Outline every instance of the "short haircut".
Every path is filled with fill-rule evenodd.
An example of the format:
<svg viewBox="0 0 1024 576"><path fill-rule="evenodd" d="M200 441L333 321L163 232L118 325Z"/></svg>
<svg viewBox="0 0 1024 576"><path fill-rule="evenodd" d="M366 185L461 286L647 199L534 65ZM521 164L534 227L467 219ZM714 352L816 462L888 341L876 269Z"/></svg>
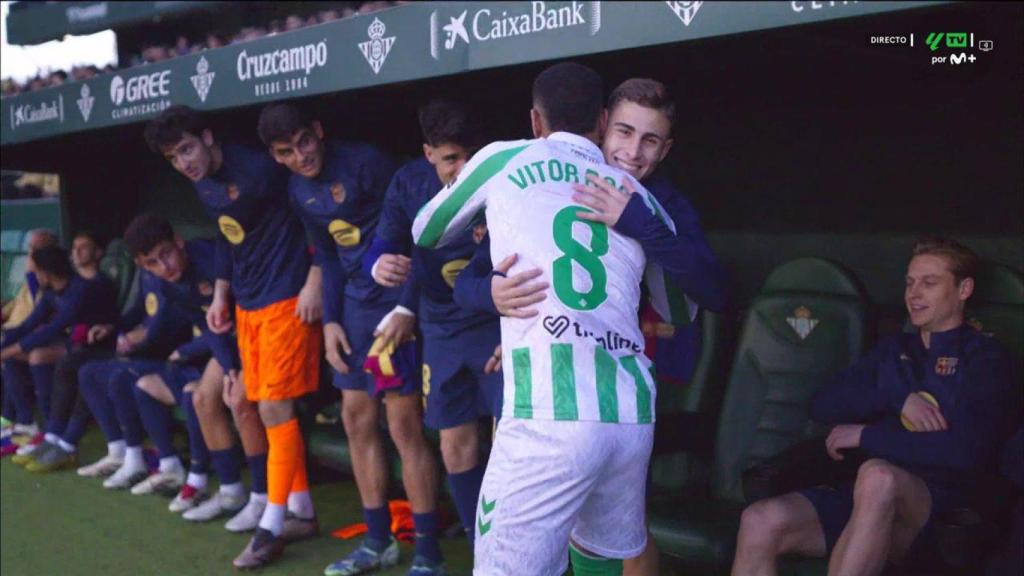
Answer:
<svg viewBox="0 0 1024 576"><path fill-rule="evenodd" d="M926 237L917 241L912 251L912 256L929 255L942 256L947 260L950 270L958 283L967 278L976 278L979 264L979 258L975 252L952 239L940 237Z"/></svg>
<svg viewBox="0 0 1024 576"><path fill-rule="evenodd" d="M89 229L80 229L73 235L72 240L76 239L80 237L84 237L89 239L98 247L102 249L104 247L104 243L100 236L96 232L95 230Z"/></svg>
<svg viewBox="0 0 1024 576"><path fill-rule="evenodd" d="M175 145L183 138L186 133L198 137L210 126L203 115L187 106L176 105L168 108L146 125L144 132L144 137L149 149L158 154L162 154L164 148Z"/></svg>
<svg viewBox="0 0 1024 576"><path fill-rule="evenodd" d="M55 245L51 245L39 249L32 254L31 258L37 270L53 275L59 278L69 278L73 275L73 270L68 253L65 249Z"/></svg>
<svg viewBox="0 0 1024 576"><path fill-rule="evenodd" d="M436 147L446 144L453 144L468 149L477 148L482 142L480 123L465 103L447 98L434 98L418 108L418 118L424 141L428 145Z"/></svg>
<svg viewBox="0 0 1024 576"><path fill-rule="evenodd" d="M304 128L312 128L313 119L303 108L289 103L275 103L264 107L260 114L257 127L257 131L260 139L268 148L275 142L288 142L295 133Z"/></svg>
<svg viewBox="0 0 1024 576"><path fill-rule="evenodd" d="M124 241L133 257L143 256L151 251L163 241L175 241L175 233L170 223L164 218L152 212L146 212L134 218L124 232Z"/></svg>
<svg viewBox="0 0 1024 576"><path fill-rule="evenodd" d="M580 135L589 133L595 129L603 109L603 82L600 76L590 68L574 62L562 62L549 67L539 74L533 84L533 104L540 109L541 114L550 131L562 131Z"/></svg>
<svg viewBox="0 0 1024 576"><path fill-rule="evenodd" d="M647 78L632 78L623 82L612 91L608 99L607 108L610 114L621 102L631 102L647 108L655 109L665 115L669 121L670 127L674 126L675 116L675 104L664 84L655 80Z"/></svg>
<svg viewBox="0 0 1024 576"><path fill-rule="evenodd" d="M44 246L49 245L57 245L59 242L58 238L55 232L46 228L38 228L30 231L30 236L41 238Z"/></svg>

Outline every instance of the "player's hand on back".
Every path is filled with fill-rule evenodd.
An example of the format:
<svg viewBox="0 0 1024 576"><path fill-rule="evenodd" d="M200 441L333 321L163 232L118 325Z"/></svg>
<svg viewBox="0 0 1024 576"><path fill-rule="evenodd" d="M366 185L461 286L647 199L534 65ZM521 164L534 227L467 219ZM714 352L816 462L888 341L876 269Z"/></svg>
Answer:
<svg viewBox="0 0 1024 576"><path fill-rule="evenodd" d="M347 335L341 325L335 322L330 322L323 325L325 352L326 359L331 366L340 373L345 374L349 373L350 369L341 356L338 349L343 350L346 355L352 355L352 350L348 340Z"/></svg>
<svg viewBox="0 0 1024 576"><path fill-rule="evenodd" d="M579 184L573 184L574 194L572 200L592 210L576 212L578 218L603 223L612 227L618 222L635 190L628 179L623 182L624 191L619 190L600 177L589 175L587 179L587 185Z"/></svg>
<svg viewBox="0 0 1024 576"><path fill-rule="evenodd" d="M411 268L411 258L398 254L382 254L377 260L373 269L373 276L375 281L379 284L386 287L396 287L404 283L408 278Z"/></svg>
<svg viewBox="0 0 1024 576"><path fill-rule="evenodd" d="M518 255L514 254L506 258L495 267L491 280L491 294L496 308L501 315L517 318L528 318L538 314L537 310L529 307L546 299L546 289L550 286L545 282L530 282L542 275L542 271L538 268L518 273L512 276L505 276L518 259Z"/></svg>

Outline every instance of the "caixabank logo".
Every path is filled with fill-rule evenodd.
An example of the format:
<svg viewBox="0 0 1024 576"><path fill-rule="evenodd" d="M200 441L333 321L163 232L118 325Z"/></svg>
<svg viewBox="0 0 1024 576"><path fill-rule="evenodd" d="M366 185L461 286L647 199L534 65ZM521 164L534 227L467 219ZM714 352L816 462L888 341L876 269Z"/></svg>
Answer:
<svg viewBox="0 0 1024 576"><path fill-rule="evenodd" d="M24 125L31 125L54 122L63 124L64 116L63 95L58 94L53 98L37 102L10 106L10 129L15 130Z"/></svg>
<svg viewBox="0 0 1024 576"><path fill-rule="evenodd" d="M171 69L148 73L124 77L119 74L112 78L110 86L110 98L113 105L111 112L111 119L120 120L158 113L171 106L170 95Z"/></svg>
<svg viewBox="0 0 1024 576"><path fill-rule="evenodd" d="M438 10L431 13L430 22L430 44L431 56L436 60L440 60L444 53L454 49L461 44L486 43L533 35L549 31L572 30L585 30L591 37L601 30L601 2L548 2L538 1L523 3L521 9L504 4L472 10L454 10L450 13Z"/></svg>

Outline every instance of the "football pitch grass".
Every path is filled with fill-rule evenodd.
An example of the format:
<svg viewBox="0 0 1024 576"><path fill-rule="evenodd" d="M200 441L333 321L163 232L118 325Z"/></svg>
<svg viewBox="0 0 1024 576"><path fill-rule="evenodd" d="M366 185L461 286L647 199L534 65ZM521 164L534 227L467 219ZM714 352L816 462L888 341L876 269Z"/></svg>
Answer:
<svg viewBox="0 0 1024 576"><path fill-rule="evenodd" d="M104 490L101 480L78 477L72 469L46 474L31 473L5 459L0 462L0 573L4 576L155 576L239 574L230 563L245 546L251 534L233 534L222 528L226 519L203 524L188 523L166 509L170 499L159 496L134 496L125 491ZM361 510L354 481L347 477L319 483L315 474L312 492L321 526L321 535L314 539L289 545L276 563L251 573L261 575L321 575L325 567L357 547L360 539L340 540L329 535L333 529L362 521ZM469 545L462 536L440 540L450 574L467 576L472 571ZM93 428L80 449L80 465L94 461L106 452L99 433ZM412 554L412 545L401 545L402 562L398 566L376 574L395 576L407 574Z"/></svg>

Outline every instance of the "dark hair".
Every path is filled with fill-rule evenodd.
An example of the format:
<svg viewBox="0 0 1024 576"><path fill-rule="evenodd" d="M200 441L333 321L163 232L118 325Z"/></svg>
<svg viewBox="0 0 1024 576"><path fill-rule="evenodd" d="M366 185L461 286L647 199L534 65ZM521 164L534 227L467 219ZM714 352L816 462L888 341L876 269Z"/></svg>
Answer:
<svg viewBox="0 0 1024 576"><path fill-rule="evenodd" d="M593 131L596 127L603 108L603 82L600 76L590 68L574 62L562 62L549 67L539 74L533 83L533 105L539 108L549 130L583 134Z"/></svg>
<svg viewBox="0 0 1024 576"><path fill-rule="evenodd" d="M80 229L74 234L72 238L73 240L78 238L83 237L90 239L95 245L101 249L104 247L104 243L98 234L94 230L90 229Z"/></svg>
<svg viewBox="0 0 1024 576"><path fill-rule="evenodd" d="M958 283L967 278L975 278L978 270L979 260L975 252L952 239L934 236L920 239L916 242L912 252L913 257L921 255L931 255L942 256L947 260L950 270Z"/></svg>
<svg viewBox="0 0 1024 576"><path fill-rule="evenodd" d="M454 144L469 149L477 148L482 142L480 123L465 103L447 98L434 98L418 108L418 118L424 141L429 145L434 147L446 144Z"/></svg>
<svg viewBox="0 0 1024 576"><path fill-rule="evenodd" d="M31 254L31 258L37 270L42 271L60 278L70 278L73 274L73 269L67 251L59 246L47 246L37 250Z"/></svg>
<svg viewBox="0 0 1024 576"><path fill-rule="evenodd" d="M202 114L186 106L176 105L166 109L158 116L147 124L144 131L144 137L149 149L158 154L162 154L163 148L177 144L183 138L186 133L198 137L210 127Z"/></svg>
<svg viewBox="0 0 1024 576"><path fill-rule="evenodd" d="M260 114L257 129L259 137L268 148L275 142L288 142L295 133L304 128L312 128L313 121L311 116L298 106L288 103L275 103L264 107Z"/></svg>
<svg viewBox="0 0 1024 576"><path fill-rule="evenodd" d="M607 108L610 114L617 105L624 101L634 103L644 107L654 109L665 115L669 121L670 127L674 125L675 115L675 105L665 85L655 80L646 78L632 78L623 82L612 91L608 99Z"/></svg>
<svg viewBox="0 0 1024 576"><path fill-rule="evenodd" d="M175 240L175 233L170 223L164 218L152 212L146 212L134 218L125 231L123 239L133 257L142 256L149 252L162 242Z"/></svg>

